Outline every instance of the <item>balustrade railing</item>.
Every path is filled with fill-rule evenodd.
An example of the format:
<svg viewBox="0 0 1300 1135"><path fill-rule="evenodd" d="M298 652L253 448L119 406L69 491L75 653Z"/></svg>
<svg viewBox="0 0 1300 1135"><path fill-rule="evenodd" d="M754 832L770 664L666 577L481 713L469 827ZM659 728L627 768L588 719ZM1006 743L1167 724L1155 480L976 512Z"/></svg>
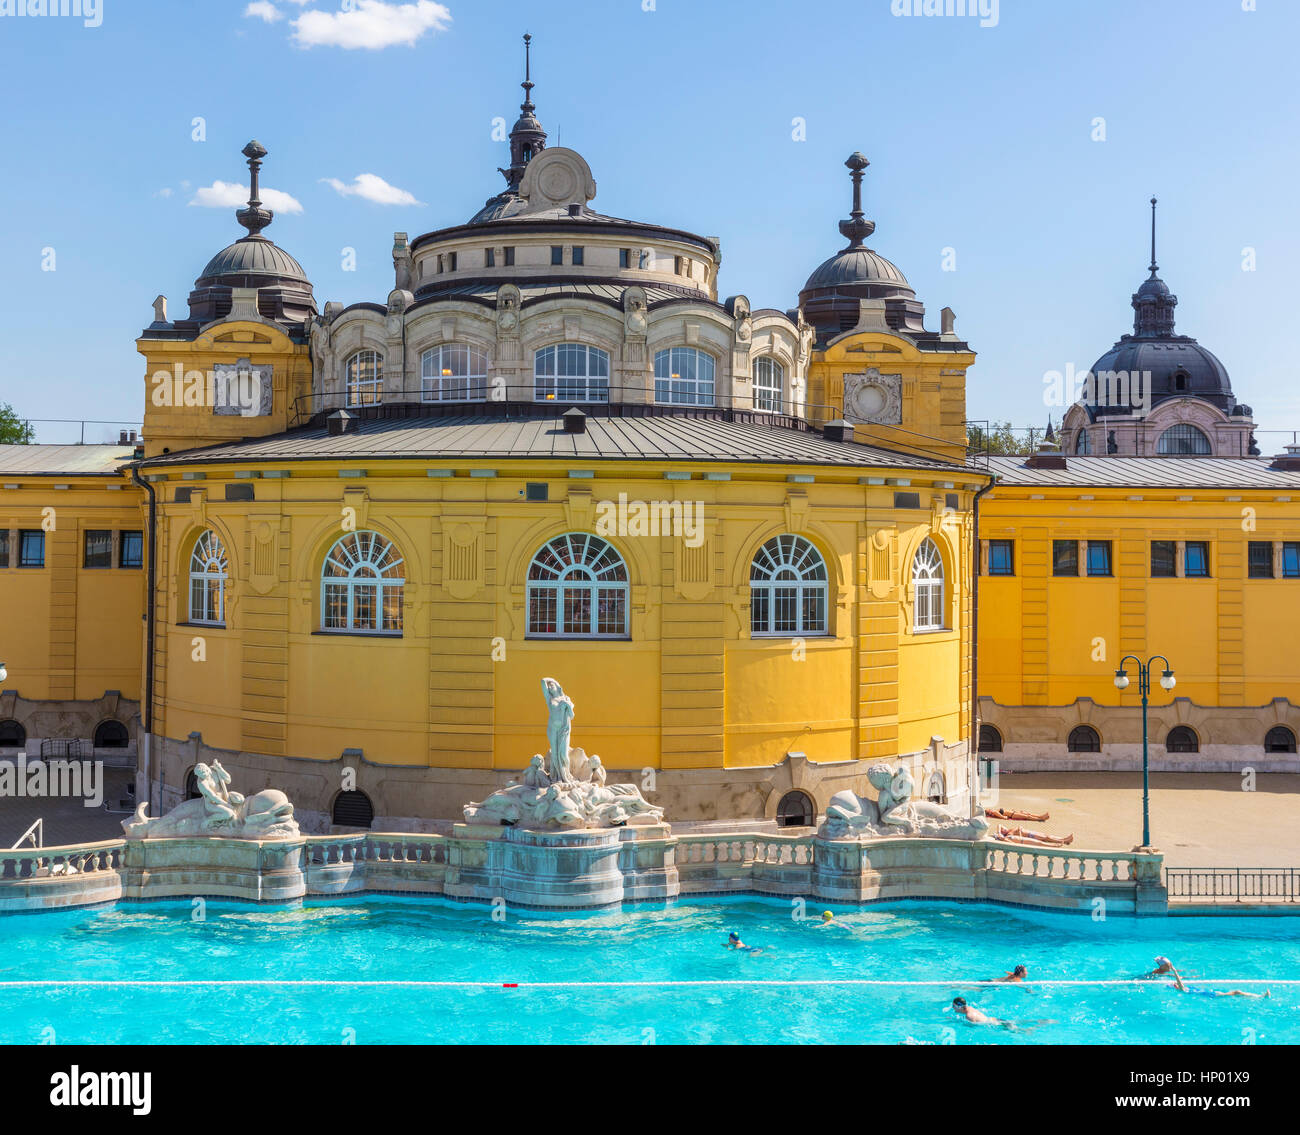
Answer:
<svg viewBox="0 0 1300 1135"><path fill-rule="evenodd" d="M1300 903L1300 867L1286 868L1166 868L1164 872L1169 901L1224 903L1229 902Z"/></svg>
<svg viewBox="0 0 1300 1135"><path fill-rule="evenodd" d="M122 865L122 856L125 844L121 839L66 846L0 850L0 882L16 882L63 876L79 876L118 871Z"/></svg>
<svg viewBox="0 0 1300 1135"><path fill-rule="evenodd" d="M988 841L984 864L986 870L996 873L1052 880L1066 880L1075 882L1133 884L1136 880L1135 860L1131 854L1099 852L1067 848L1033 847L1027 845Z"/></svg>

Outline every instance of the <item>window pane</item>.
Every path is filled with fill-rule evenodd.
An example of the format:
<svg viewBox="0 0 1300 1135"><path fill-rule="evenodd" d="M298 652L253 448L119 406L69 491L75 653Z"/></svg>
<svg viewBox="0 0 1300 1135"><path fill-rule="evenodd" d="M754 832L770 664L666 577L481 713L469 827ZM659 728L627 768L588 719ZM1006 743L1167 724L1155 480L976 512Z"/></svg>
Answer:
<svg viewBox="0 0 1300 1135"><path fill-rule="evenodd" d="M9 548L10 534L8 529L0 529L0 568L7 568L9 565Z"/></svg>
<svg viewBox="0 0 1300 1135"><path fill-rule="evenodd" d="M1190 577L1203 577L1209 575L1208 566L1208 544L1204 542L1198 542L1188 541L1185 546L1185 564L1184 575Z"/></svg>
<svg viewBox="0 0 1300 1135"><path fill-rule="evenodd" d="M40 530L22 530L20 534L19 567L44 567L44 532Z"/></svg>
<svg viewBox="0 0 1300 1135"><path fill-rule="evenodd" d="M1174 577L1176 573L1176 541L1151 541L1151 577Z"/></svg>
<svg viewBox="0 0 1300 1135"><path fill-rule="evenodd" d="M1248 547L1248 574L1250 578L1273 578L1273 549L1271 543L1251 541Z"/></svg>
<svg viewBox="0 0 1300 1135"><path fill-rule="evenodd" d="M563 602L563 625L560 633L566 634L583 635L592 633L591 602L591 590L586 587L565 587Z"/></svg>
<svg viewBox="0 0 1300 1135"><path fill-rule="evenodd" d="M1057 576L1078 576L1078 548L1077 541L1071 540L1053 540L1053 574Z"/></svg>
<svg viewBox="0 0 1300 1135"><path fill-rule="evenodd" d="M143 533L139 531L123 531L120 538L119 567L124 568L139 568L143 566Z"/></svg>
<svg viewBox="0 0 1300 1135"><path fill-rule="evenodd" d="M110 568L112 555L112 532L108 530L87 530L84 534L84 546L83 567L88 568Z"/></svg>
<svg viewBox="0 0 1300 1135"><path fill-rule="evenodd" d="M1109 541L1089 541L1087 547L1088 565L1087 569L1090 576L1111 576L1111 565L1110 558L1111 546Z"/></svg>
<svg viewBox="0 0 1300 1135"><path fill-rule="evenodd" d="M325 587L325 598L324 625L326 629L347 629L347 600L348 588L345 583L328 583Z"/></svg>
<svg viewBox="0 0 1300 1135"><path fill-rule="evenodd" d="M1013 556L1013 542L1008 540L992 540L989 545L989 575L1014 575Z"/></svg>
<svg viewBox="0 0 1300 1135"><path fill-rule="evenodd" d="M1283 578L1300 578L1300 542L1287 542L1283 544L1282 569Z"/></svg>

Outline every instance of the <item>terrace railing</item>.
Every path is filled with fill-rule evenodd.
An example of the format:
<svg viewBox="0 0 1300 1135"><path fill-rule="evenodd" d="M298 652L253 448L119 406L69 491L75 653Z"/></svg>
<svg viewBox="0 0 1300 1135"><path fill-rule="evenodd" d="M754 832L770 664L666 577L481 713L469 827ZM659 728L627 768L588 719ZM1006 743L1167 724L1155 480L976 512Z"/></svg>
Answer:
<svg viewBox="0 0 1300 1135"><path fill-rule="evenodd" d="M125 843L122 839L65 846L0 850L0 882L18 882L58 876L86 876L120 871Z"/></svg>
<svg viewBox="0 0 1300 1135"><path fill-rule="evenodd" d="M1286 868L1166 868L1164 874L1170 902L1238 903L1300 903L1300 867Z"/></svg>
<svg viewBox="0 0 1300 1135"><path fill-rule="evenodd" d="M1135 858L1132 853L1107 853L1066 848L1032 847L1025 845L990 841L987 845L984 867L990 872L1041 879L1066 880L1087 883L1134 883L1137 876Z"/></svg>

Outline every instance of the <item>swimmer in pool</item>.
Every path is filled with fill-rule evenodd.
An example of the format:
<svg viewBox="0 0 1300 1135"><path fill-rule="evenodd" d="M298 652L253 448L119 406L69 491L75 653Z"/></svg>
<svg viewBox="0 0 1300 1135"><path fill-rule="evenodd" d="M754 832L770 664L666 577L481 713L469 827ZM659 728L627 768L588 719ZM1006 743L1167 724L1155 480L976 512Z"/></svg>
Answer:
<svg viewBox="0 0 1300 1135"><path fill-rule="evenodd" d="M756 954L762 952L762 947L752 947L745 944L741 939L738 932L733 931L729 933L728 940L724 945L728 948L747 952L751 952Z"/></svg>
<svg viewBox="0 0 1300 1135"><path fill-rule="evenodd" d="M1229 990L1220 990L1189 987L1183 981L1177 970L1171 965L1169 971L1174 977L1174 988L1180 992L1215 997L1271 998L1271 991L1267 989L1261 994L1237 989Z"/></svg>
<svg viewBox="0 0 1300 1135"><path fill-rule="evenodd" d="M1027 977L1027 969L1023 964L1019 964L1014 967L1013 971L1009 971L1003 976L995 981L1005 983L1016 983L1023 982Z"/></svg>
<svg viewBox="0 0 1300 1135"><path fill-rule="evenodd" d="M834 917L833 912L827 910L822 912L821 921L816 928L824 928L831 927L834 923Z"/></svg>
<svg viewBox="0 0 1300 1135"><path fill-rule="evenodd" d="M1015 1025L1011 1022L987 1015L974 1006L969 1005L963 997L958 996L952 1000L952 1009L968 1023L972 1025L990 1025L1014 1030Z"/></svg>

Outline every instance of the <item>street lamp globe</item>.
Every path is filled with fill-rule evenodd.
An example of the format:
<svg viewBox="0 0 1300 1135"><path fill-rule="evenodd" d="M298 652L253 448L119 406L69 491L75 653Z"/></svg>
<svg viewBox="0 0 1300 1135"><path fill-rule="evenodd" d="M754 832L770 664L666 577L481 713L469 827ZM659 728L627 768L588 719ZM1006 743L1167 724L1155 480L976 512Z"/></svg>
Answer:
<svg viewBox="0 0 1300 1135"><path fill-rule="evenodd" d="M1174 673L1171 669L1165 669L1160 680L1160 684L1163 689L1167 691L1175 688L1176 680Z"/></svg>
<svg viewBox="0 0 1300 1135"><path fill-rule="evenodd" d="M0 662L0 683L3 683L7 678L7 670L4 664Z"/></svg>
<svg viewBox="0 0 1300 1135"><path fill-rule="evenodd" d="M1130 680L1123 669L1117 669L1115 673L1114 682L1115 687L1121 691L1127 688L1130 684Z"/></svg>

